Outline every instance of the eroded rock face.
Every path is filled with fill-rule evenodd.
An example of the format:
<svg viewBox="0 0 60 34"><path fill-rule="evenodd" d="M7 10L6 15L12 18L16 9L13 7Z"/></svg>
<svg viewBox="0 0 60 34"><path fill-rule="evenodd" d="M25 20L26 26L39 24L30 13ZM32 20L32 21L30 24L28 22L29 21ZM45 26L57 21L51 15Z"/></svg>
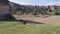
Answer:
<svg viewBox="0 0 60 34"><path fill-rule="evenodd" d="M9 1L7 0L0 0L0 20L11 20L15 19L12 15L10 11L9 10Z"/></svg>
<svg viewBox="0 0 60 34"><path fill-rule="evenodd" d="M55 13L54 8L55 10L54 6L48 6L48 13L51 15L55 15Z"/></svg>
<svg viewBox="0 0 60 34"><path fill-rule="evenodd" d="M8 5L9 3L9 1L7 0L0 0L1 5Z"/></svg>

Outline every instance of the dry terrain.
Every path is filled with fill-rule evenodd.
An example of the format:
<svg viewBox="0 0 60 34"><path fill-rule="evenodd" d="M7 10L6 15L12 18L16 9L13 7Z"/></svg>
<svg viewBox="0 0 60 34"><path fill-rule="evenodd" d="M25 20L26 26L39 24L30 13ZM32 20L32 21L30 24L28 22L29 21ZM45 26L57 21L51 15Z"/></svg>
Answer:
<svg viewBox="0 0 60 34"><path fill-rule="evenodd" d="M23 16L19 15L13 15L17 18L15 19L19 19L16 21L0 21L0 34L60 34L60 16L43 16L37 17L29 15L25 16L27 15L21 15ZM26 25L21 24L24 23L23 22L28 24ZM22 21L17 21L20 20ZM59 25L59 26L58 27L58 25Z"/></svg>
<svg viewBox="0 0 60 34"><path fill-rule="evenodd" d="M37 22L36 23L40 24L38 23L42 24L53 25L60 25L60 16L46 16L36 17L32 17L28 15L26 16L27 15L20 16L22 15L13 15L17 18L15 19L20 19L27 20L24 22L28 23L28 20L30 24L31 22L33 23ZM34 22L32 22L33 20Z"/></svg>

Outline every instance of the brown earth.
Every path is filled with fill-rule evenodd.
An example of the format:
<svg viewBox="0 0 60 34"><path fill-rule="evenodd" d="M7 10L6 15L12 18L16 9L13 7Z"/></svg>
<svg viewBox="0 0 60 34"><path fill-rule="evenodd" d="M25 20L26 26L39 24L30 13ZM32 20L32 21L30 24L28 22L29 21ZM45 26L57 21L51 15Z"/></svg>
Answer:
<svg viewBox="0 0 60 34"><path fill-rule="evenodd" d="M44 24L47 25L45 24L50 25L60 25L60 16L46 16L38 17L34 17L23 15L25 16L17 15L13 15L17 18L15 19L19 19L17 20L21 19L26 20L23 22L29 23L27 22L31 23L35 23L38 24L36 23L40 24Z"/></svg>

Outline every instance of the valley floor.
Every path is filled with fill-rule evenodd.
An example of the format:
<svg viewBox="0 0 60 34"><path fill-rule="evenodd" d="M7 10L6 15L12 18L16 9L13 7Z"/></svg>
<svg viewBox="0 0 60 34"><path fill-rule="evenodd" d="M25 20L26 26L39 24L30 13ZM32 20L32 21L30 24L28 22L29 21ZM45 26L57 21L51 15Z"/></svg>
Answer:
<svg viewBox="0 0 60 34"><path fill-rule="evenodd" d="M29 16L23 15L24 16L18 15L13 15L17 18L16 19L20 20L18 19L28 20L25 22L28 23L27 21L32 21L45 24L50 25L60 25L60 16L47 16L49 15L43 16L36 17L32 16L34 17L27 15Z"/></svg>
<svg viewBox="0 0 60 34"><path fill-rule="evenodd" d="M19 15L13 15L15 16L17 20L21 20L19 21L0 21L0 34L60 34L60 16L44 16L36 17L32 16L34 17L30 16L22 15L23 16ZM25 25L23 25L23 23L28 23Z"/></svg>

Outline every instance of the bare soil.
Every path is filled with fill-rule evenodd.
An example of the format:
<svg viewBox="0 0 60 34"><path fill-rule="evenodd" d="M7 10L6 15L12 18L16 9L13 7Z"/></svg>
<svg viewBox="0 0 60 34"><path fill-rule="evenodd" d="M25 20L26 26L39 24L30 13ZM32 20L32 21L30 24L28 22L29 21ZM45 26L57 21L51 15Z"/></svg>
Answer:
<svg viewBox="0 0 60 34"><path fill-rule="evenodd" d="M60 16L48 16L36 17L32 17L28 15L26 16L27 15L20 16L22 15L14 15L15 18L19 20L20 19L26 20L23 22L30 23L34 23L38 24L36 23L40 24L44 24L47 25L45 24L50 25L60 25Z"/></svg>

